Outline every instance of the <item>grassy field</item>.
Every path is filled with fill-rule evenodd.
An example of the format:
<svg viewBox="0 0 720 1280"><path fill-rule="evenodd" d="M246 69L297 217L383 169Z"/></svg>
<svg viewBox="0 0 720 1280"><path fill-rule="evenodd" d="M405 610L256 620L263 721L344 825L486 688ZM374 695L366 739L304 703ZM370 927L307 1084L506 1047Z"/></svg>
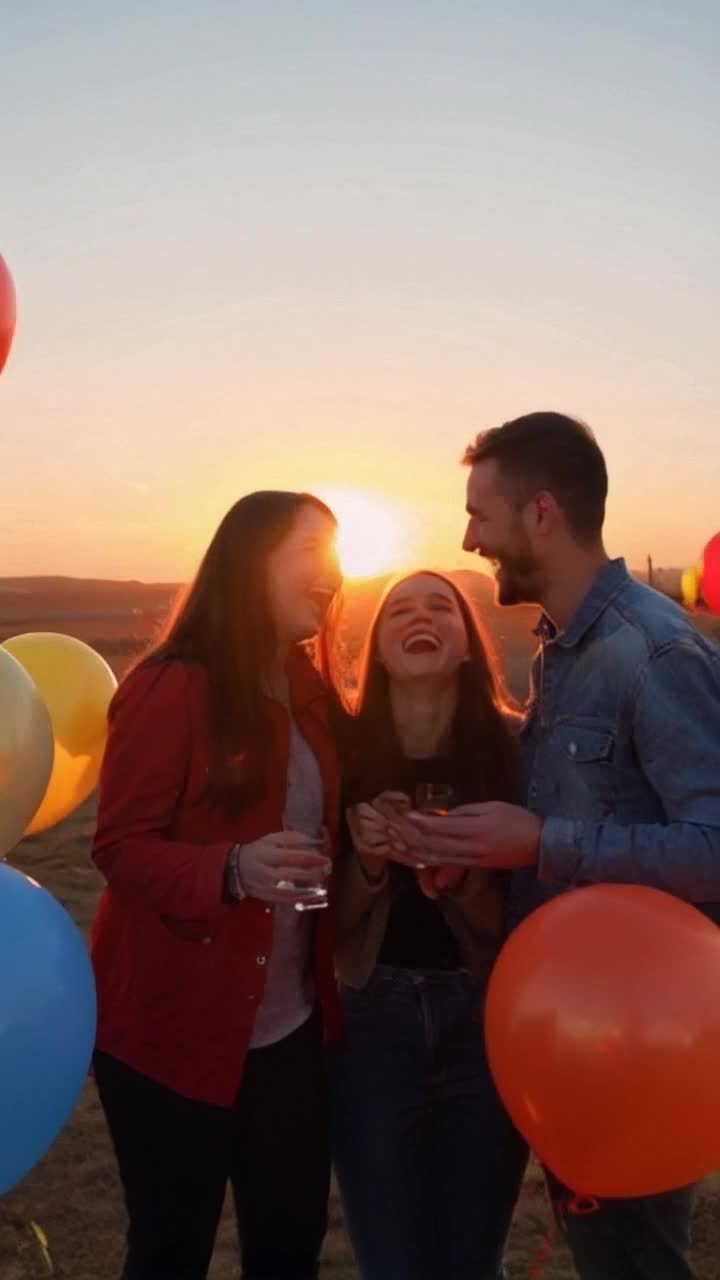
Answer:
<svg viewBox="0 0 720 1280"><path fill-rule="evenodd" d="M17 1190L0 1202L0 1280L37 1280L51 1273L31 1224L36 1222L47 1237L54 1273L61 1280L117 1280L123 1252L124 1212L110 1146L92 1084L88 1081L76 1112L49 1154ZM36 593L14 605L4 616L0 600L0 638L25 630L65 630L97 646L119 672L150 630L148 611L136 584L129 584L120 604L97 606L97 591L83 612L74 598L68 608L66 592L53 595L53 608L39 606ZM12 863L38 880L59 899L87 934L102 884L89 855L94 818L93 800L53 831L27 840L11 856ZM544 1265L540 1266L550 1226L540 1173L531 1166L518 1206L508 1251L508 1269L511 1280L569 1280L575 1275L560 1241L556 1241ZM528 612L485 609L487 627L504 652L509 684L519 698L526 688L528 662L533 646ZM694 1253L698 1280L716 1280L720 1272L720 1177L709 1180L701 1190L694 1226ZM339 1200L333 1195L331 1228L326 1244L323 1275L334 1280L350 1280L357 1276L344 1228ZM226 1213L218 1239L211 1280L229 1280L239 1273L232 1218ZM356 635L363 629L372 600L360 599L349 624ZM133 616L144 618L137 628L126 626L128 592L134 602ZM709 634L717 635L718 620L700 622ZM171 590L162 588L160 605L170 598ZM487 605L487 587L480 581L479 591Z"/></svg>

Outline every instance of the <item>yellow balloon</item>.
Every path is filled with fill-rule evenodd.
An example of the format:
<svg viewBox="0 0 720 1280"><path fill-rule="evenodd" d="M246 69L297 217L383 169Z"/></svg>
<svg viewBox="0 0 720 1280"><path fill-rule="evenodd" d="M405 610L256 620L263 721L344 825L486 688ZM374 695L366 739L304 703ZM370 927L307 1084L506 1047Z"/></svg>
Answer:
<svg viewBox="0 0 720 1280"><path fill-rule="evenodd" d="M692 608L696 605L699 594L699 576L696 567L691 567L684 570L681 577L681 591L683 603L687 608Z"/></svg>
<svg viewBox="0 0 720 1280"><path fill-rule="evenodd" d="M53 827L86 800L97 785L107 733L107 710L117 684L114 674L103 658L91 648L75 638L57 633L29 633L8 639L3 647L20 662L35 683L48 709L54 737L54 764L46 794L26 829L27 836Z"/></svg>
<svg viewBox="0 0 720 1280"><path fill-rule="evenodd" d="M53 734L48 712L31 678L16 659L0 648L0 857L4 857L21 839L26 827L43 799L51 774L53 763Z"/></svg>

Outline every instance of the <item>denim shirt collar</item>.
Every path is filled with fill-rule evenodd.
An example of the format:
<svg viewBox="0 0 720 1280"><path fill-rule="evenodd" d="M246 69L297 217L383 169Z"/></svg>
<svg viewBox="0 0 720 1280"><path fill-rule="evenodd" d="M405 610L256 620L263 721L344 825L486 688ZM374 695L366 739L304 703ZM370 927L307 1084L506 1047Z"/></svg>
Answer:
<svg viewBox="0 0 720 1280"><path fill-rule="evenodd" d="M591 588L579 606L566 629L558 636L556 627L544 613L540 619L536 632L543 641L553 640L560 646L567 649L577 646L629 579L629 575L624 558L610 560L601 571Z"/></svg>

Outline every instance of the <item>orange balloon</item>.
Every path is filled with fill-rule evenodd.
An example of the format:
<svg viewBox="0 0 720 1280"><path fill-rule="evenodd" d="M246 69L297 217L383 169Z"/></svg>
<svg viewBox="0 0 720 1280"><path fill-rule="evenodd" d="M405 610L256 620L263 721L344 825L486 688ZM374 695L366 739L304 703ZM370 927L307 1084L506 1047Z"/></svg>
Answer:
<svg viewBox="0 0 720 1280"><path fill-rule="evenodd" d="M3 257L0 254L0 373L2 372L8 357L12 343L15 329L16 317L16 299L13 281Z"/></svg>
<svg viewBox="0 0 720 1280"><path fill-rule="evenodd" d="M489 983L485 1019L489 1061L498 1089L514 1122L542 1162L576 1194L599 1197L628 1197L652 1194L688 1185L720 1167L720 930L693 907L660 891L643 887L606 884L569 891L538 909L510 936L499 957Z"/></svg>

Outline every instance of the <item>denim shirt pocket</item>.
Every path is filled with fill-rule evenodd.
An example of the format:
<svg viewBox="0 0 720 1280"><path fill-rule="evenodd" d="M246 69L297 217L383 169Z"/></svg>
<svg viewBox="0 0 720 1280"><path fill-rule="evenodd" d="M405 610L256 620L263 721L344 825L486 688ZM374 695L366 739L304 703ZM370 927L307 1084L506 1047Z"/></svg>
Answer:
<svg viewBox="0 0 720 1280"><path fill-rule="evenodd" d="M553 799L558 813L569 818L598 820L608 816L613 810L617 778L614 762L616 743L616 733L606 725L562 719L554 725L551 735L552 781Z"/></svg>

